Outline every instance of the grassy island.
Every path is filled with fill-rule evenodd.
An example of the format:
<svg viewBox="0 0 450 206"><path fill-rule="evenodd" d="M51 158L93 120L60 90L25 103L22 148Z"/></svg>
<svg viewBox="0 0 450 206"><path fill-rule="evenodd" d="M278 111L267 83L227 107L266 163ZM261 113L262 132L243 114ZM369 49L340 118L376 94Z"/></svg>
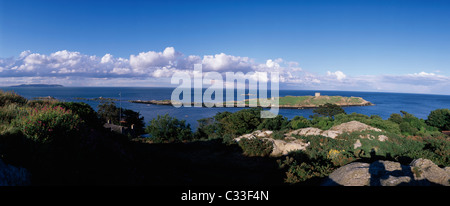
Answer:
<svg viewBox="0 0 450 206"><path fill-rule="evenodd" d="M279 97L279 108L291 108L295 109L308 108L316 108L320 106L328 103L333 104L340 106L369 106L374 104L360 97L354 97L332 96L287 96L283 97ZM181 103L168 100L151 100L147 101L141 100L133 100L132 103L150 104L161 105L176 105ZM250 101L257 101L258 108L260 105L260 99L248 99L243 101L223 102L223 106L229 103L234 104L235 107L248 107ZM192 101L191 105L195 105L196 103ZM206 107L205 102L201 106Z"/></svg>

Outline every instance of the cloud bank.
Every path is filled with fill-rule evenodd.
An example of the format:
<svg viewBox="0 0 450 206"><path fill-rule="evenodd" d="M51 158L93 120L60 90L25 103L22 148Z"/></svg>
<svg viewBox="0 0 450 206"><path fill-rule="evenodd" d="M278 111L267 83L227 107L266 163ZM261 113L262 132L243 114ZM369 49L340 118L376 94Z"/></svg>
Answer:
<svg viewBox="0 0 450 206"><path fill-rule="evenodd" d="M338 70L331 69L325 74L320 74L302 69L298 62L286 61L280 58L274 59L269 59L262 63L255 62L253 58L247 57L235 56L223 53L203 56L193 55L185 55L172 47L168 47L161 51L149 51L131 55L127 58L115 57L111 54L106 54L102 56L88 55L73 51L62 50L46 55L24 50L18 57L8 58L0 58L0 86L7 86L26 83L43 83L62 84L66 86L176 86L170 84L170 78L176 72L193 72L194 64L203 64L203 72L212 71L221 73L230 72L265 72L278 71L280 75L280 89L338 90L425 93L450 94L447 89L450 85L450 77L430 72L423 72L400 75L365 75L353 76L345 73L344 67Z"/></svg>

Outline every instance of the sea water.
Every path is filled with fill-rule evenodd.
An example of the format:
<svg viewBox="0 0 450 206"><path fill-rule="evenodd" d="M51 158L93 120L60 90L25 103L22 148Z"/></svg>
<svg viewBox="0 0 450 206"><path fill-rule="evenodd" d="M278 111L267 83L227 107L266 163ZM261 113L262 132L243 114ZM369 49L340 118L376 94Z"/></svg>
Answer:
<svg viewBox="0 0 450 206"><path fill-rule="evenodd" d="M96 110L100 102L76 99L79 98L91 99L100 97L117 99L123 101L116 101L116 105L139 112L143 116L146 123L160 115L168 114L179 119L184 119L194 130L197 126L197 120L214 116L216 113L225 111L234 112L244 108L208 108L186 107L176 108L172 106L162 105L155 105L131 103L127 100L163 100L170 99L174 88L157 88L135 87L67 87L47 88L25 87L1 87L0 89L4 91L13 91L29 99L36 97L45 97L50 96L62 101L68 101L85 102L90 105ZM391 113L398 113L402 110L412 114L419 118L426 119L431 111L440 108L450 108L450 95L417 94L370 92L338 91L280 90L280 96L303 96L307 95L314 96L315 92L319 92L323 95L333 96L360 97L376 105L373 106L366 106L344 107L344 109L347 113L351 113L355 112L367 115L378 115L384 119L388 119ZM311 109L280 109L278 113L290 119L297 115L307 117L313 114ZM235 97L242 94L235 93ZM249 98L256 98L250 94Z"/></svg>

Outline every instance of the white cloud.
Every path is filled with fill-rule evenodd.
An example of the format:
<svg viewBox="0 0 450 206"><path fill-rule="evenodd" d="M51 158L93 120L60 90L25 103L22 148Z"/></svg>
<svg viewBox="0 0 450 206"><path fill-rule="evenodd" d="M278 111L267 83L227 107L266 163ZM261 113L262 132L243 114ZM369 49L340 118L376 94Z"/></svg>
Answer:
<svg viewBox="0 0 450 206"><path fill-rule="evenodd" d="M221 54L211 55L205 55L203 58L202 62L204 71L236 71L249 72L254 64L252 60L248 57L241 57L237 56L227 55L223 53L219 53Z"/></svg>
<svg viewBox="0 0 450 206"><path fill-rule="evenodd" d="M345 90L380 91L406 92L441 93L450 94L447 90L450 86L450 77L438 74L438 71L413 73L401 75L370 75L348 76L342 71L329 71L325 74L316 74L302 69L298 62L286 61L280 58L268 59L259 64L251 58L231 55L222 53L202 56L194 55L185 56L171 47L167 47L162 52L152 51L142 52L136 55L131 55L127 58L116 58L111 53L98 57L94 55L87 55L77 52L64 50L55 52L48 55L24 51L16 58L0 58L0 86L25 83L58 83L69 86L167 86L171 86L170 77L176 72L186 72L192 76L194 64L203 63L203 72L214 71L224 74L226 72L241 72L250 74L251 78L262 77L258 72L280 72L279 82L287 88L294 89L322 89ZM269 80L263 78L263 82Z"/></svg>
<svg viewBox="0 0 450 206"><path fill-rule="evenodd" d="M346 78L346 76L342 71L338 71L334 72L327 71L327 76L331 76L335 77L338 81L341 81Z"/></svg>
<svg viewBox="0 0 450 206"><path fill-rule="evenodd" d="M111 63L112 63L113 59L113 56L110 54L106 54L102 57L101 62L102 64Z"/></svg>

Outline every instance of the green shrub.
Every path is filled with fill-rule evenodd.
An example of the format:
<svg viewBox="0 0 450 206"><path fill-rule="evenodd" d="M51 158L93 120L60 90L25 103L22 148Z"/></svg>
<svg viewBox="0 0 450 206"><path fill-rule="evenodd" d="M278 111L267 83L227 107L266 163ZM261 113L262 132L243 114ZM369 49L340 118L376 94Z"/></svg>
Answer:
<svg viewBox="0 0 450 206"><path fill-rule="evenodd" d="M145 127L144 118L145 117L141 117L140 113L132 110L116 107L115 103L107 101L99 105L98 115L102 121L107 122L108 120L113 124L129 127L133 126L133 130L134 134L132 135L139 135L145 133L144 125ZM95 117L91 116L91 113L89 105L77 105L77 102L70 105L77 108L77 110L81 110L82 113L85 114L86 118L90 118L94 119Z"/></svg>
<svg viewBox="0 0 450 206"><path fill-rule="evenodd" d="M97 127L101 126L101 122L97 114L93 108L89 105L85 103L81 102L57 102L59 103L54 103L53 106L59 106L67 110L71 110L74 114L76 114L88 125L93 127Z"/></svg>
<svg viewBox="0 0 450 206"><path fill-rule="evenodd" d="M0 107L2 107L6 105L13 104L23 105L27 103L28 100L25 98L13 92L6 92L0 91Z"/></svg>
<svg viewBox="0 0 450 206"><path fill-rule="evenodd" d="M323 117L315 115L313 115L311 121L311 126L314 127L324 130L327 130L331 128L334 124L333 119L329 117Z"/></svg>
<svg viewBox="0 0 450 206"><path fill-rule="evenodd" d="M255 131L262 122L262 118L260 116L261 108L252 108L250 109L243 109L233 113L227 112L219 113L214 117L218 123L218 130L221 135L227 134L238 135L246 134Z"/></svg>
<svg viewBox="0 0 450 206"><path fill-rule="evenodd" d="M155 142L179 142L192 140L193 135L191 130L190 125L185 123L185 120L181 120L181 121L174 117L170 117L168 114L162 115L164 116L159 115L154 119L151 120L145 131L150 134Z"/></svg>
<svg viewBox="0 0 450 206"><path fill-rule="evenodd" d="M0 108L0 124L10 124L12 120L23 115L24 114L20 111L24 111L16 104L11 104L1 107Z"/></svg>
<svg viewBox="0 0 450 206"><path fill-rule="evenodd" d="M428 118L426 121L427 124L434 127L439 128L439 130L450 130L450 110L448 109L438 109L431 111L430 114L429 113Z"/></svg>
<svg viewBox="0 0 450 206"><path fill-rule="evenodd" d="M115 103L107 101L108 102L102 102L104 103L98 105L98 114L101 119L105 122L111 121L110 122L113 124L119 125L120 123L119 117L120 115L120 108L116 107Z"/></svg>
<svg viewBox="0 0 450 206"><path fill-rule="evenodd" d="M77 114L74 114L70 111L58 106L53 107L45 107L41 109L31 108L28 109L28 115L21 118L15 119L17 120L16 124L28 138L30 138L35 141L45 143L52 142L58 139L63 139L69 136L79 129L78 128L82 121Z"/></svg>
<svg viewBox="0 0 450 206"><path fill-rule="evenodd" d="M311 126L311 121L306 118L302 116L295 116L289 123L289 127L292 129L296 130L297 129L306 128Z"/></svg>
<svg viewBox="0 0 450 206"><path fill-rule="evenodd" d="M311 158L309 155L302 151L298 151L290 154L290 156L287 156L285 160L278 160L279 167L286 170L286 178L284 179L285 183L294 184L317 178L322 178L327 176L337 168L333 166L330 160L320 157L315 158Z"/></svg>
<svg viewBox="0 0 450 206"><path fill-rule="evenodd" d="M271 138L275 139L279 139L282 140L286 137L285 136L284 134L288 131L284 130L280 130L282 131L275 131L271 134Z"/></svg>
<svg viewBox="0 0 450 206"><path fill-rule="evenodd" d="M393 113L393 115L392 113L388 119L389 120L398 124L401 124L403 121L403 119L401 115L397 113Z"/></svg>
<svg viewBox="0 0 450 206"><path fill-rule="evenodd" d="M331 118L334 118L335 115L340 114L345 114L345 111L339 106L335 104L327 103L323 105L321 105L317 108L313 110L313 113L323 116Z"/></svg>
<svg viewBox="0 0 450 206"><path fill-rule="evenodd" d="M273 143L269 141L264 139L252 138L244 138L239 141L239 145L242 149L245 155L252 156L261 156L261 157L270 155L273 149Z"/></svg>
<svg viewBox="0 0 450 206"><path fill-rule="evenodd" d="M197 120L198 124L197 130L195 131L194 135L194 139L198 140L205 139L214 139L219 137L219 135L215 132L218 130L218 126L217 123L214 118L205 118L203 119Z"/></svg>
<svg viewBox="0 0 450 206"><path fill-rule="evenodd" d="M288 127L289 121L287 117L283 117L282 115L277 115L276 117L272 118L267 118L263 120L261 124L260 123L257 129L261 130L263 129L275 131L284 129Z"/></svg>

